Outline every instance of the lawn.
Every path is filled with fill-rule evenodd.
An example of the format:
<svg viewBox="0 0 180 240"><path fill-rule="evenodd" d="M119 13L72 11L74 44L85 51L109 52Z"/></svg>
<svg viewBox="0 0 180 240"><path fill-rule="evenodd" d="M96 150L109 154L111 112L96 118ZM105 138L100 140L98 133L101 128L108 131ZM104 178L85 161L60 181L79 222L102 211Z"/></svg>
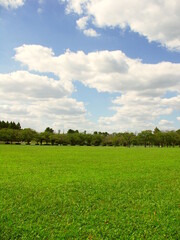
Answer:
<svg viewBox="0 0 180 240"><path fill-rule="evenodd" d="M0 239L105 239L180 239L180 173L180 148L150 148L136 147L132 148L112 147L86 147L30 146L0 145Z"/></svg>

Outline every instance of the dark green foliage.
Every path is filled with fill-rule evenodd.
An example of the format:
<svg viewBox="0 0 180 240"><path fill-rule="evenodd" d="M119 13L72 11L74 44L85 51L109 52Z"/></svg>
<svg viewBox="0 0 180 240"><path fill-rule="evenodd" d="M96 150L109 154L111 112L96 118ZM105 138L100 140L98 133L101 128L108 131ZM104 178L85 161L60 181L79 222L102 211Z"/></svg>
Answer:
<svg viewBox="0 0 180 240"><path fill-rule="evenodd" d="M36 132L33 130L29 128L24 128L26 129L22 130L22 141L27 142L25 143L29 145L32 140L36 137Z"/></svg>
<svg viewBox="0 0 180 240"><path fill-rule="evenodd" d="M79 131L78 130L74 130L70 129L66 132L69 134L79 133Z"/></svg>
<svg viewBox="0 0 180 240"><path fill-rule="evenodd" d="M54 133L54 130L52 128L48 127L47 127L44 132L50 133Z"/></svg>
<svg viewBox="0 0 180 240"><path fill-rule="evenodd" d="M6 144L16 142L14 143L26 142L28 145L32 142L37 144L35 145L44 145L42 144L49 145L70 145L74 146L77 145L84 146L82 145L93 146L125 146L127 147L143 145L146 147L158 146L159 147L166 147L164 146L171 147L180 146L180 130L174 131L160 131L157 127L153 130L155 131L147 130L142 131L137 135L131 132L127 132L117 133L110 134L106 132L98 132L96 131L92 134L87 134L85 130L82 134L77 130L69 129L67 133L60 134L60 130L57 135L51 127L46 128L44 132L39 133L29 128L23 130L15 128L15 125L21 128L19 123L17 124L10 122L5 123L4 121L1 121L1 126L10 126L7 128L0 128L0 141L6 143Z"/></svg>
<svg viewBox="0 0 180 240"><path fill-rule="evenodd" d="M92 136L92 140L91 144L95 146L97 146L101 145L103 138L103 136L99 134L96 134L96 133Z"/></svg>
<svg viewBox="0 0 180 240"><path fill-rule="evenodd" d="M51 147L15 146L0 145L0 213L0 240L10 239L93 239L97 240L102 239L180 239L179 225L180 207L179 209L180 163L180 148L150 148L136 147L132 148L96 147Z"/></svg>
<svg viewBox="0 0 180 240"><path fill-rule="evenodd" d="M16 129L20 130L21 128L21 126L19 122L16 124L16 123L11 121L11 122L0 121L0 129L7 128L12 129Z"/></svg>
<svg viewBox="0 0 180 240"><path fill-rule="evenodd" d="M145 130L138 134L138 139L140 144L144 145L146 148L146 146L150 146L153 145L153 134L151 130Z"/></svg>

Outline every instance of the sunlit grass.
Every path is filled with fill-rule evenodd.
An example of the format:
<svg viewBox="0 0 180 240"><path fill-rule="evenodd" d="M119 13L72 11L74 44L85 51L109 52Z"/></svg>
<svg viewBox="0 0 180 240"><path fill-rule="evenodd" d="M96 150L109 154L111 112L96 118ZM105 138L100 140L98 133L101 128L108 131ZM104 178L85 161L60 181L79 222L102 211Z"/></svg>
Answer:
<svg viewBox="0 0 180 240"><path fill-rule="evenodd" d="M179 233L180 207L179 177L180 163L180 148L142 148L88 147L12 146L0 145L0 239L122 239L180 239Z"/></svg>

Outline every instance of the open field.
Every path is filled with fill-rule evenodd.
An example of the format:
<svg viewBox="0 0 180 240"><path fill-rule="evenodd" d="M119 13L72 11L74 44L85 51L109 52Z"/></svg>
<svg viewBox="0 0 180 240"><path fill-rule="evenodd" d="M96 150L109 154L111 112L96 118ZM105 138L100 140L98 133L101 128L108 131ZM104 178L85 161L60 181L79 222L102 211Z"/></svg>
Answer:
<svg viewBox="0 0 180 240"><path fill-rule="evenodd" d="M88 147L14 146L0 145L0 239L122 239L180 239L180 193L179 189L180 183L180 148L154 148Z"/></svg>

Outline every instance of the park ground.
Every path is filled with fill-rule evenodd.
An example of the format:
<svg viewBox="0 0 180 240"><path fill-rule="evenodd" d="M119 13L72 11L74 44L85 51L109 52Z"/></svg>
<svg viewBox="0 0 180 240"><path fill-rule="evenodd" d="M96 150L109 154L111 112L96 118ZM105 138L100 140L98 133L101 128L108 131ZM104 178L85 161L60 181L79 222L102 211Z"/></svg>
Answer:
<svg viewBox="0 0 180 240"><path fill-rule="evenodd" d="M136 147L129 148L119 147L113 147L45 146L18 146L1 144L0 149L0 194L1 198L0 205L0 239L99 239L180 239L180 188L180 147L163 148L149 147L150 148Z"/></svg>

